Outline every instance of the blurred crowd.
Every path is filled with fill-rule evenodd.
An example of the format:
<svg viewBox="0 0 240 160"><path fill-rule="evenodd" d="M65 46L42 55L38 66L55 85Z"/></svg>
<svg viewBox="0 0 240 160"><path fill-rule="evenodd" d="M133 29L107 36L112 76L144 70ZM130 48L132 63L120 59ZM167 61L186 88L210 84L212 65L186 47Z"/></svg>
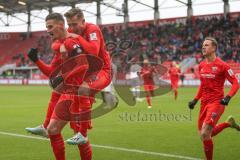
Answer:
<svg viewBox="0 0 240 160"><path fill-rule="evenodd" d="M198 61L201 59L201 45L204 37L208 36L212 36L216 38L219 44L218 55L225 60L232 60L236 62L240 62L240 17L232 19L229 16L225 17L222 16L221 18L201 19L195 19L191 21L187 21L186 24L180 23L161 25L161 24L157 26L152 24L149 24L143 27L129 27L126 29L121 29L116 30L113 28L110 29L106 27L102 29L105 37L106 41L112 41L117 42L123 39L128 39L135 43L132 48L129 52L130 56L139 55L153 60L154 61L161 61L170 60L181 61L185 58L191 56L197 57ZM119 52L116 49L115 52Z"/></svg>
<svg viewBox="0 0 240 160"><path fill-rule="evenodd" d="M150 23L143 26L126 27L101 26L105 40L107 44L112 43L118 44L124 40L128 40L133 43L130 49L121 49L117 44L110 52L110 54L119 55L122 53L128 56L124 57L120 56L113 59L120 65L125 64L135 58L141 61L146 58L153 62L162 63L165 61L170 61L174 60L179 62L188 57L196 57L197 62L201 61L201 45L205 36L212 36L216 38L219 44L218 51L218 55L226 61L240 62L240 17L232 18L229 16L225 17L202 18L195 18L185 23L175 23L154 25ZM38 46L41 58L46 62L50 62L52 57L51 50L51 41L49 36L41 36L38 42ZM19 57L26 63L23 56ZM121 67L122 69L126 67Z"/></svg>

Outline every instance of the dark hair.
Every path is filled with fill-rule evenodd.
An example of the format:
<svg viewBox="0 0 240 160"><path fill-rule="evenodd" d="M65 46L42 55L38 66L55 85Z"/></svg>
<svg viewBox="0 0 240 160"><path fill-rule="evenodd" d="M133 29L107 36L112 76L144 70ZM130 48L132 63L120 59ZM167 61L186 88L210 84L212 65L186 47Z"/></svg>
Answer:
<svg viewBox="0 0 240 160"><path fill-rule="evenodd" d="M218 47L218 43L216 39L212 37L207 37L203 40L206 41L204 40L209 40L213 43L211 44L216 47L216 51Z"/></svg>
<svg viewBox="0 0 240 160"><path fill-rule="evenodd" d="M52 13L48 15L45 19L45 21L49 20L53 20L65 22L63 16L59 13Z"/></svg>
<svg viewBox="0 0 240 160"><path fill-rule="evenodd" d="M79 8L73 8L71 9L64 14L65 17L67 18L71 18L75 16L77 16L79 18L84 18L84 16L83 11Z"/></svg>

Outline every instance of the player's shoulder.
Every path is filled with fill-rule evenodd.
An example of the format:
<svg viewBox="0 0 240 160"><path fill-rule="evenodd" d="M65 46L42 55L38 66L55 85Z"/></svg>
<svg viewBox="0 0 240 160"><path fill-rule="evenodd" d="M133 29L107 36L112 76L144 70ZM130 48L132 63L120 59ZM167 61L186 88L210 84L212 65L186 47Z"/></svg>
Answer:
<svg viewBox="0 0 240 160"><path fill-rule="evenodd" d="M198 66L199 68L207 64L206 61L207 60L202 60L199 64Z"/></svg>
<svg viewBox="0 0 240 160"><path fill-rule="evenodd" d="M222 60L221 58L217 57L215 63L217 65L225 67L229 67L229 64Z"/></svg>
<svg viewBox="0 0 240 160"><path fill-rule="evenodd" d="M100 30L99 26L96 25L92 23L86 23L86 29L87 31Z"/></svg>

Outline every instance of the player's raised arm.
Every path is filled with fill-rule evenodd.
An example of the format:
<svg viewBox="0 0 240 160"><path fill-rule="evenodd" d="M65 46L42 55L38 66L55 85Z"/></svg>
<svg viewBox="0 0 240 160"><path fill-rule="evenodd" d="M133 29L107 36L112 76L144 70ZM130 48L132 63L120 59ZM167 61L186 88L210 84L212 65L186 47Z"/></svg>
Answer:
<svg viewBox="0 0 240 160"><path fill-rule="evenodd" d="M56 53L54 56L54 57L51 62L50 65L47 64L40 59L38 57L38 52L37 48L31 48L28 53L28 55L29 59L35 63L42 73L46 75L48 78L52 72L53 71L55 67L54 67L58 60L58 57Z"/></svg>

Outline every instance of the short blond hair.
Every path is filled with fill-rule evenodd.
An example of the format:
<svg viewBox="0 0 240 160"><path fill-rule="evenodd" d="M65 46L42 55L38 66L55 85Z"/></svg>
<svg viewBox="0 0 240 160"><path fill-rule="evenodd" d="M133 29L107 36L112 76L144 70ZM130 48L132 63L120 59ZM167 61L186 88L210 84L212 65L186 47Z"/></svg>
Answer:
<svg viewBox="0 0 240 160"><path fill-rule="evenodd" d="M204 40L209 40L213 43L211 44L216 47L216 51L218 47L218 43L216 39L212 37L207 37L203 40L206 41Z"/></svg>
<svg viewBox="0 0 240 160"><path fill-rule="evenodd" d="M79 8L73 8L71 9L64 14L65 17L67 18L71 18L75 16L77 16L79 18L84 18L84 16L83 11Z"/></svg>

